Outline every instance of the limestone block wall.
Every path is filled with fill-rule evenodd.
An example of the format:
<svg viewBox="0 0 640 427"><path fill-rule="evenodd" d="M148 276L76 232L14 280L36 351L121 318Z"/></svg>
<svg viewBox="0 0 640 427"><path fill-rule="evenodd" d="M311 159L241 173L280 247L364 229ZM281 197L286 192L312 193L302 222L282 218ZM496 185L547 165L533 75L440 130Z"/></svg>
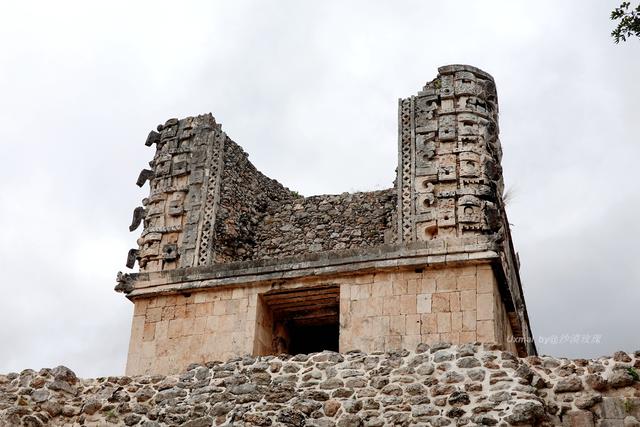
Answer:
<svg viewBox="0 0 640 427"><path fill-rule="evenodd" d="M275 289L313 288L329 285L339 285L339 351L359 350L368 352L412 348L419 344L446 341L458 344L478 341L502 344L511 351L517 352L493 271L489 264L476 264L457 267L424 269L420 271L394 270L383 272L237 286L224 288L211 288L196 292L136 299L126 374L165 374L178 372L190 364L229 358L241 354L275 354L283 351L274 340L279 333L268 309L261 301L261 296Z"/></svg>
<svg viewBox="0 0 640 427"><path fill-rule="evenodd" d="M623 352L593 360L574 360L536 356L520 358L493 345L435 343L431 346L422 344L414 350L366 353L356 351L343 354L327 352L293 356L237 357L229 360L194 364L182 373L168 376L146 376L81 379L65 366L0 375L0 426L80 425L89 426L120 425L153 427L169 425L195 426L314 426L323 427L376 426L471 426L496 425L589 427L594 426L636 426L640 424L640 350L631 355Z"/></svg>
<svg viewBox="0 0 640 427"><path fill-rule="evenodd" d="M135 305L126 372L130 374L153 373L174 373L184 369L189 363L203 363L208 360L223 359L240 354L249 354L253 352L253 340L256 322L256 305L258 288L254 288L249 292L243 286L233 289L224 289L179 295L160 296L135 300Z"/></svg>
<svg viewBox="0 0 640 427"><path fill-rule="evenodd" d="M457 344L478 341L504 344L510 350L516 352L512 333L508 324L503 324L506 313L500 299L495 276L489 263L438 269L427 269L417 272L397 272L372 274L341 280L340 319L340 347L342 351L357 349L365 351L387 351L400 348L413 348L420 343L430 343L445 341Z"/></svg>

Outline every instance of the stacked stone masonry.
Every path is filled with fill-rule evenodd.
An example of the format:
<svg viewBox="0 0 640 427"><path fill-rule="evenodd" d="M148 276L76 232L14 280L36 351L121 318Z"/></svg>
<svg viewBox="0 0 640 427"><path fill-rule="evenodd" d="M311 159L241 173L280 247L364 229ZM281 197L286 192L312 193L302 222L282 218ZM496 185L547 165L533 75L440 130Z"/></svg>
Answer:
<svg viewBox="0 0 640 427"><path fill-rule="evenodd" d="M339 345L340 351L361 350L369 352L413 348L420 343L431 343L445 340L455 344L475 341L500 343L513 352L517 351L503 305L499 303L497 283L490 266L485 264L453 268L446 268L416 272L373 273L354 276L338 276L313 283L308 279L285 286L268 284L194 292L187 295L162 295L140 301L135 307L127 369L127 374L146 373L174 373L195 362L204 363L210 360L223 360L239 354L275 354L282 351L274 340L274 320L265 319L269 312L260 298L274 290L325 288L330 285L338 287L339 300L337 317L340 323Z"/></svg>
<svg viewBox="0 0 640 427"><path fill-rule="evenodd" d="M135 304L127 369L128 374L176 373L190 364L247 354L262 355L301 351L338 350L387 351L445 340L457 344L479 341L500 344L521 356L536 354L519 275L519 261L512 242L504 204L496 86L491 76L473 66L452 65L439 68L438 75L416 94L398 101L398 160L395 187L379 191L303 197L257 171L241 147L230 139L211 115L169 120L150 133L145 144L156 148L154 158L138 178L138 186L149 180L150 194L135 211L130 230L144 225L137 249L130 250L127 266L139 265L139 273L119 274L117 288ZM311 348L306 336L315 336L318 348Z"/></svg>
<svg viewBox="0 0 640 427"><path fill-rule="evenodd" d="M573 360L533 356L520 358L495 346L472 343L456 346L445 343L419 344L416 351L365 352L355 351L344 354L325 351L306 355L242 356L226 361L191 365L183 374L80 379L66 367L0 375L0 425L17 426L71 425L76 426L126 425L131 426L314 426L324 427L439 426L552 426L583 427L596 426L623 427L640 425L640 350L632 355L619 351L612 357L589 360Z"/></svg>

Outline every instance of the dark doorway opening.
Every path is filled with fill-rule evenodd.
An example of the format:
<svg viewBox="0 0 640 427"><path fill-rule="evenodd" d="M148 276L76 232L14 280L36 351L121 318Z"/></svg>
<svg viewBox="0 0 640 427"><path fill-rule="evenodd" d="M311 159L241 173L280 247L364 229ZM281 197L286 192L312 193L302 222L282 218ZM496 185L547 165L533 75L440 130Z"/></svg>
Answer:
<svg viewBox="0 0 640 427"><path fill-rule="evenodd" d="M339 352L339 325L336 323L327 323L329 324L305 325L294 325L290 328L291 338L289 350L291 354L305 354L327 350Z"/></svg>
<svg viewBox="0 0 640 427"><path fill-rule="evenodd" d="M262 309L268 313L263 319L270 319L271 349L270 353L305 354L326 350L339 351L339 285L326 285L322 286L275 290L261 295ZM267 327L267 322L263 322L263 326Z"/></svg>

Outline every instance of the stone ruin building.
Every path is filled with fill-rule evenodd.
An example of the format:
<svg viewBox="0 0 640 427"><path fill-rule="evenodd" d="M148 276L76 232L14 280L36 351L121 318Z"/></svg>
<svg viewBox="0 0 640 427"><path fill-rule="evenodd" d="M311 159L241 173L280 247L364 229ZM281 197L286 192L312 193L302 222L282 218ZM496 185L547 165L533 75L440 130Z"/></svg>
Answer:
<svg viewBox="0 0 640 427"><path fill-rule="evenodd" d="M139 263L140 273L119 274L116 290L124 293L135 305L126 375L82 380L64 366L0 375L0 426L208 426L266 427L501 426L640 427L640 351L587 360L538 356L532 338L502 196L501 150L498 138L496 90L491 76L471 66L453 65L440 68L438 76L415 95L399 101L398 175L393 189L364 193L302 197L256 171L241 148L227 137L211 115L168 121L149 134L147 146L156 145L155 157L137 180L140 187L149 181L150 194L135 211L131 231L144 224L137 248L130 251L127 266Z"/></svg>
<svg viewBox="0 0 640 427"><path fill-rule="evenodd" d="M492 76L466 64L440 67L438 76L414 95L398 100L398 165L394 187L380 191L303 197L257 171L241 147L229 138L211 114L170 120L149 133L145 144L156 149L149 168L140 173L137 185L149 183L150 193L134 211L131 231L143 225L137 248L129 252L127 266L139 265L139 273L119 274L116 288L135 304L126 374L175 373L192 364L244 355L295 354L325 350L377 352L403 348L414 349L419 343L497 343L520 356L536 355L520 280L518 255L514 250L504 204L496 88Z"/></svg>

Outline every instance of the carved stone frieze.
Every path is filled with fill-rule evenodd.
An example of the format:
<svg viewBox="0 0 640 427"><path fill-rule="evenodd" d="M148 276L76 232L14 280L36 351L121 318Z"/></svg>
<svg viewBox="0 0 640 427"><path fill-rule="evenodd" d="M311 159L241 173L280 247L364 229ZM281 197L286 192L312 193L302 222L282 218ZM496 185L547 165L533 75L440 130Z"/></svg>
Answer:
<svg viewBox="0 0 640 427"><path fill-rule="evenodd" d="M401 100L399 104L399 160L397 189L401 202L398 207L398 234L404 242L425 241L441 238L466 237L472 234L490 234L500 229L503 221L501 196L503 188L500 164L501 154L497 123L498 117L497 97L492 77L480 70L469 66L454 65L440 68L438 77L426 85L418 95Z"/></svg>

